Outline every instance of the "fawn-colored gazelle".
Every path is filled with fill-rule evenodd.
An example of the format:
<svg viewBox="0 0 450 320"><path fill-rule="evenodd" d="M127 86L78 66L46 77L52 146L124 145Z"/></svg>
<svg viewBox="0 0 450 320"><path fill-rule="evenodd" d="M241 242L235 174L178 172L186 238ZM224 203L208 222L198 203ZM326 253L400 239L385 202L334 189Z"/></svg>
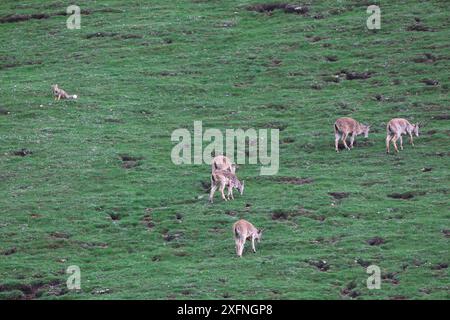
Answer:
<svg viewBox="0 0 450 320"><path fill-rule="evenodd" d="M386 135L387 133L386 142L386 153L390 153L390 142L392 141L396 152L398 152L398 148L396 142L398 140L400 140L400 147L403 151L403 145L402 134L408 134L410 138L410 142L412 146L414 146L413 139L413 133L417 138L419 135L419 123L412 124L405 119L401 118L394 118L388 122L386 129Z"/></svg>
<svg viewBox="0 0 450 320"><path fill-rule="evenodd" d="M221 155L217 155L219 156L214 157L211 164L212 168L212 173L216 170L227 170L234 174L235 174L236 169L236 165L232 163L230 159L228 157Z"/></svg>
<svg viewBox="0 0 450 320"><path fill-rule="evenodd" d="M220 187L221 194L223 200L227 201L228 200L234 199L233 192L233 188L238 189L242 196L244 189L244 181L239 181L235 174L229 171L225 170L214 170L211 175L211 189L210 193L209 200L212 204L215 191ZM224 191L225 187L228 187L228 192L226 197Z"/></svg>
<svg viewBox="0 0 450 320"><path fill-rule="evenodd" d="M258 243L261 241L263 229L258 229L254 227L251 223L242 219L233 224L233 233L235 241L236 247L236 254L240 257L242 257L244 246L247 239L252 241L252 249L256 254L255 241L256 239Z"/></svg>
<svg viewBox="0 0 450 320"><path fill-rule="evenodd" d="M346 149L349 150L353 148L353 144L356 136L359 135L364 134L364 137L367 138L369 132L370 126L362 124L351 118L344 117L336 120L334 124L335 140L335 148L336 152L339 152L338 145L339 139L342 138L342 141ZM350 147L347 145L346 140L350 133Z"/></svg>

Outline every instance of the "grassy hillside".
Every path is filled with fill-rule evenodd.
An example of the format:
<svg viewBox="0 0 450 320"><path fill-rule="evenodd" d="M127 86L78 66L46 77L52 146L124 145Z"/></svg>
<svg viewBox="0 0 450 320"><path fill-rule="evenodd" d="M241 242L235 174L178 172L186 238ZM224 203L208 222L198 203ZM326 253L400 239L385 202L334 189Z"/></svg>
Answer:
<svg viewBox="0 0 450 320"><path fill-rule="evenodd" d="M267 14L246 9L259 1L180 0L172 1L77 1L83 11L80 30L67 30L64 12L70 1L6 1L0 3L0 214L0 298L81 299L246 299L449 299L449 134L449 17L447 1L381 1L381 31L366 29L366 9L369 1L310 1L307 14L292 14L277 10ZM193 122L203 120L203 128L280 128L280 170L277 176L259 176L260 165L241 165L237 175L247 183L244 195L231 202L221 201L217 193L214 205L207 203L208 165L174 165L169 157L174 144L170 139L172 131L178 128L193 130ZM412 149L405 138L405 149L400 154L384 154L385 125L394 116L427 123ZM333 121L339 116L348 116L373 125L368 140L358 136L354 150L334 153ZM255 255L247 247L241 260L235 256L231 225L241 217L267 229ZM366 265L379 265L383 278L380 291L366 289ZM82 291L76 292L65 289L67 266L80 266ZM55 83L79 97L76 101L54 101L49 86ZM12 22L10 14L42 14L41 18ZM348 80L350 72L366 73L367 79ZM310 178L303 185L287 178Z"/></svg>

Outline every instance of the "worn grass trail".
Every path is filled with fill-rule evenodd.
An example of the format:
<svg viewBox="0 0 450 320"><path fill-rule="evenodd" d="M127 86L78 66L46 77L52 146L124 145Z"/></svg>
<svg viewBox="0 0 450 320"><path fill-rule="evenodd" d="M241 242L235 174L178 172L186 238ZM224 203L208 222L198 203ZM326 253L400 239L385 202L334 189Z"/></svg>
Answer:
<svg viewBox="0 0 450 320"><path fill-rule="evenodd" d="M1 1L0 19L12 14L49 14L49 18L0 23L0 246L0 298L83 299L244 299L448 299L449 192L449 16L446 1L381 2L382 28L375 32L366 29L366 5L356 1L313 1L306 15L288 14L278 10L268 14L245 10L258 1L134 1L77 2L84 11L80 30L67 30L64 16L51 14L63 11L71 3L48 1ZM201 182L209 182L209 165L175 166L171 160L171 133L178 128L193 129L193 122L202 120L204 128L280 128L280 170L277 176L259 176L259 165L242 165L237 174L247 182L244 195L226 203L217 198L211 206ZM413 148L405 141L405 150L398 154L384 154L385 124L394 116L427 123ZM354 150L337 154L333 150L333 121L343 115L373 125L368 140L358 136ZM267 229L255 255L246 250L242 259L236 259L230 226L240 217ZM76 293L65 288L67 266L80 265L82 290ZM377 264L382 270L381 290L366 289L366 265ZM80 98L76 101L54 101L49 86L55 83ZM368 79L346 80L348 72L370 72ZM311 178L310 184L293 184L282 177ZM23 148L33 153L22 156L13 154ZM438 80L438 85L426 85L426 80ZM394 193L409 199L391 198ZM134 158L124 162L124 154Z"/></svg>

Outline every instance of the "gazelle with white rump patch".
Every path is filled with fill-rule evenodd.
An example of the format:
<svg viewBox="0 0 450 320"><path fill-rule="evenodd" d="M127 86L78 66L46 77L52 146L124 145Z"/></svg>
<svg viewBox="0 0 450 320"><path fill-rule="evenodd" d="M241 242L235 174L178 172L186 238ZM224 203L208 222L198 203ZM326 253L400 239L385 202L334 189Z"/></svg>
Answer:
<svg viewBox="0 0 450 320"><path fill-rule="evenodd" d="M403 151L403 145L402 134L408 134L410 138L410 142L412 146L414 146L413 139L413 133L417 138L419 135L419 123L413 124L406 120L402 118L394 118L388 122L386 129L387 133L386 142L386 153L390 153L390 144L392 140L394 147L396 152L399 152L396 141L400 139L400 147Z"/></svg>
<svg viewBox="0 0 450 320"><path fill-rule="evenodd" d="M242 219L238 221L233 225L233 233L235 241L236 247L236 254L240 257L242 257L244 246L247 239L252 241L252 249L256 254L255 241L256 239L258 243L261 241L263 229L258 229L254 227L252 223Z"/></svg>
<svg viewBox="0 0 450 320"><path fill-rule="evenodd" d="M220 188L222 199L226 201L229 200L234 199L233 192L233 188L237 189L242 196L244 189L244 181L239 181L236 175L229 171L223 170L214 170L211 175L211 188L209 200L212 204L215 191ZM224 191L225 187L228 187L228 192L226 197Z"/></svg>
<svg viewBox="0 0 450 320"><path fill-rule="evenodd" d="M211 164L212 168L212 173L216 170L227 170L234 174L235 174L236 169L236 165L232 163L230 159L228 157L221 155L217 155L219 156L214 157Z"/></svg>
<svg viewBox="0 0 450 320"><path fill-rule="evenodd" d="M353 148L353 144L356 136L363 134L367 139L370 127L371 126L362 124L351 118L347 117L343 117L336 120L334 124L335 140L335 148L336 152L339 152L338 145L340 139L342 138L342 141L346 149L349 150ZM350 136L350 147L347 145L346 140L349 134Z"/></svg>

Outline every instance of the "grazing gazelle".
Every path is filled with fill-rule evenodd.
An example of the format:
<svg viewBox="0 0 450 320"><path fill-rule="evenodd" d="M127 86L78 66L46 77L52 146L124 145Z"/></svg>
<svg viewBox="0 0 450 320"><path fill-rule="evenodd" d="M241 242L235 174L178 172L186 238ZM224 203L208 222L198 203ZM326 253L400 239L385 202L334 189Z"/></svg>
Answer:
<svg viewBox="0 0 450 320"><path fill-rule="evenodd" d="M398 152L396 141L399 139L400 141L400 147L402 151L403 149L402 134L408 134L410 138L410 142L414 147L413 138L414 133L418 138L419 134L419 123L412 124L405 119L401 118L394 118L388 122L386 129L387 133L386 142L386 152L389 153L390 151L390 142L392 141L396 152Z"/></svg>
<svg viewBox="0 0 450 320"><path fill-rule="evenodd" d="M215 191L220 187L221 194L223 200L228 201L226 200L234 199L233 192L233 188L237 188L242 196L244 189L244 181L240 182L234 173L229 172L231 171L221 170L214 170L211 176L211 189L210 193L209 200L212 204ZM228 187L227 197L225 197L224 192L225 187Z"/></svg>
<svg viewBox="0 0 450 320"><path fill-rule="evenodd" d="M244 246L247 239L252 241L252 249L256 254L255 243L255 239L259 243L262 237L263 229L258 229L254 227L251 223L242 219L238 221L233 225L233 231L236 247L236 254L240 257L242 257Z"/></svg>
<svg viewBox="0 0 450 320"><path fill-rule="evenodd" d="M212 173L216 170L227 170L233 173L234 174L236 169L236 165L232 163L230 159L228 157L221 155L219 155L213 158L211 166L212 166Z"/></svg>
<svg viewBox="0 0 450 320"><path fill-rule="evenodd" d="M363 135L367 139L370 127L370 126L362 124L351 118L345 117L336 120L334 124L335 140L335 148L336 152L339 152L338 145L339 139L342 138L343 143L346 149L349 150L353 147L354 140L357 135L365 134ZM347 145L346 140L350 133L350 147Z"/></svg>

